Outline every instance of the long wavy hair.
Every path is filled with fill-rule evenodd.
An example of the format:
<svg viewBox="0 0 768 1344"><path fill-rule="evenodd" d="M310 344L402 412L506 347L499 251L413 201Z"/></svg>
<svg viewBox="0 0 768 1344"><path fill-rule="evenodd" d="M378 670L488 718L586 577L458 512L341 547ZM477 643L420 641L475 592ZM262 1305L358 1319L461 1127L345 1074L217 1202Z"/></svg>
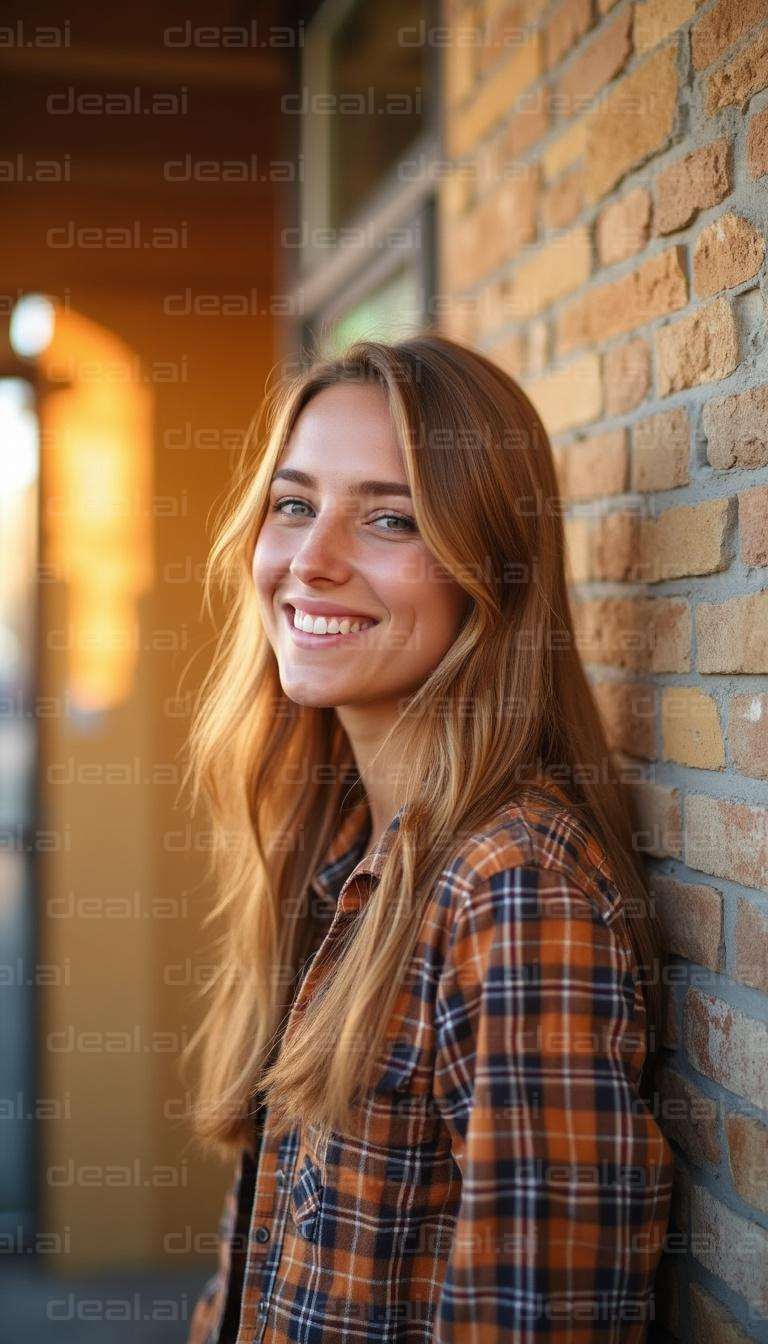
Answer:
<svg viewBox="0 0 768 1344"><path fill-rule="evenodd" d="M220 921L218 973L202 987L206 1010L181 1059L183 1077L191 1054L201 1049L192 1132L202 1145L226 1155L251 1142L256 1107L267 1104L277 1134L301 1119L324 1133L350 1129L358 1090L370 1086L380 1037L371 1040L371 1024L383 1033L410 961L431 890L446 860L445 835L471 834L517 797L536 763L566 791L574 814L603 847L611 874L627 902L627 924L644 986L646 1055L640 1094L647 1099L662 1028L665 946L634 837L636 822L620 759L613 757L578 653L567 589L561 501L550 443L540 418L521 388L488 358L430 330L396 343L360 340L334 359L320 356L269 390L248 436L219 517L205 576L204 603L212 613L212 585L221 584L224 618L211 664L203 680L187 743L193 812L204 794L217 840L210 854L218 898L202 922ZM400 823L381 875L327 981L303 1013L300 1032L283 1031L302 967L313 949L318 929L308 886L341 822L366 794L335 709L299 706L282 692L276 658L259 616L251 569L256 540L268 510L270 479L301 411L322 389L345 381L374 382L385 392L421 536L428 548L468 594L459 634L417 691L406 699L396 730L406 721L408 777L403 785Z"/></svg>

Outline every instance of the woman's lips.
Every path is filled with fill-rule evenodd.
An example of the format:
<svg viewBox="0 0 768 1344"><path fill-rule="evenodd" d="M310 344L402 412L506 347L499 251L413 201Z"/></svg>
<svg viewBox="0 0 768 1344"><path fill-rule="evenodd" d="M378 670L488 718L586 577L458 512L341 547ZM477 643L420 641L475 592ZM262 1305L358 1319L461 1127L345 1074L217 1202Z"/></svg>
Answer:
<svg viewBox="0 0 768 1344"><path fill-rule="evenodd" d="M315 649L322 646L335 647L343 643L348 643L360 639L380 622L375 622L371 625L358 631L345 634L340 633L333 635L315 635L297 628L294 624L294 607L286 604L283 609L291 638L295 644L302 648Z"/></svg>

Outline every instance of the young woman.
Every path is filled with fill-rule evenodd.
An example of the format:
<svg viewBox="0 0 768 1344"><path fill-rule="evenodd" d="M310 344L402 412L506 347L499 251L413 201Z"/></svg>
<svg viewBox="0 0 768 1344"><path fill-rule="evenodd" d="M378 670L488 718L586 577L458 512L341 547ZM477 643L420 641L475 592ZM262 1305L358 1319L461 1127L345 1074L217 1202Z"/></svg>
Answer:
<svg viewBox="0 0 768 1344"><path fill-rule="evenodd" d="M610 754L578 653L566 587L561 509L550 444L538 416L520 388L488 359L433 333L394 343L363 342L277 386L239 471L212 553L209 581L221 574L229 609L191 736L193 793L206 792L219 833L221 965L206 1016L189 1048L202 1047L196 1134L237 1161L220 1225L220 1263L196 1306L189 1343L270 1341L605 1342L639 1344L654 1313L653 1282L670 1210L672 1152L648 1105L661 1022L664 951L645 884L619 761Z"/></svg>

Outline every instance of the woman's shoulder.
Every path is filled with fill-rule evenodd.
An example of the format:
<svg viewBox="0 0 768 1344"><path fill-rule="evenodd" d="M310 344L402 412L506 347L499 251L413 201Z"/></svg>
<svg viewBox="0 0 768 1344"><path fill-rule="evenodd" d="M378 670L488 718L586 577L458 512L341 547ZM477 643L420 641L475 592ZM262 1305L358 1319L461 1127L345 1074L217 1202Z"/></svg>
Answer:
<svg viewBox="0 0 768 1344"><path fill-rule="evenodd" d="M540 886L579 892L593 903L605 918L615 914L620 900L604 848L563 789L549 780L543 785L539 781L523 786L479 826L461 837L443 874L455 897L463 901L489 889L504 890L503 875L516 870L533 870L539 877Z"/></svg>

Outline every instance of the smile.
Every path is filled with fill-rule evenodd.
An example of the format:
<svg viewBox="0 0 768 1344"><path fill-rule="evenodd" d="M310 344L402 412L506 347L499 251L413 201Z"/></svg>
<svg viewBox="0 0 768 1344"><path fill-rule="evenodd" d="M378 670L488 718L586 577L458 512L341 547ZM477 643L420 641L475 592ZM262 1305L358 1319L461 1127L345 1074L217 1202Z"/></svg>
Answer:
<svg viewBox="0 0 768 1344"><path fill-rule="evenodd" d="M318 647L322 645L331 646L351 640L379 623L363 617L357 618L329 616L313 616L287 604L284 608L287 624L294 641L302 647Z"/></svg>

